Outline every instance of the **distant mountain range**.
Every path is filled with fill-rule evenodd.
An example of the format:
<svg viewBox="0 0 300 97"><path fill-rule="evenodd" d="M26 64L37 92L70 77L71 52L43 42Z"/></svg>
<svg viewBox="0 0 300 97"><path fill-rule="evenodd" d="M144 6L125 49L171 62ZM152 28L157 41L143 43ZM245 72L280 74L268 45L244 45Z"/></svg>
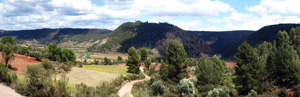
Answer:
<svg viewBox="0 0 300 97"><path fill-rule="evenodd" d="M168 45L169 40L174 39L178 40L181 44L182 42L187 54L191 57L195 57L200 56L206 54L212 54L212 51L210 47L202 40L194 35L183 30L173 25L166 23L151 23L133 22L129 22L123 24L117 28L117 29L110 33L106 36L107 38L106 43L100 43L96 44L89 48L88 49L89 51L104 52L117 52L115 51L123 52L127 52L127 51L130 46L135 46L133 47L140 48L145 47L151 49L156 49L160 54L164 54L165 49Z"/></svg>
<svg viewBox="0 0 300 97"><path fill-rule="evenodd" d="M282 24L265 26L257 31L244 30L238 31L185 31L178 27L171 24L165 23L151 23L145 22L145 23L137 21L138 22L128 22L121 25L113 31L105 29L90 29L72 28L50 29L23 30L15 31L10 31L0 30L0 37L7 36L12 36L16 38L20 44L27 45L43 45L51 43L56 43L62 47L73 47L88 48L88 51L95 52L102 52L106 53L115 52L127 52L127 49L131 46L138 48L138 49L144 47L148 49L156 51L163 55L165 50L168 45L168 40L175 39L184 45L186 51L190 57L198 57L203 55L220 54L225 58L232 58L237 52L237 48L243 41L247 41L249 43L253 46L257 46L264 41L272 42L275 38L278 31L283 30L289 31L293 27L300 26L300 24Z"/></svg>

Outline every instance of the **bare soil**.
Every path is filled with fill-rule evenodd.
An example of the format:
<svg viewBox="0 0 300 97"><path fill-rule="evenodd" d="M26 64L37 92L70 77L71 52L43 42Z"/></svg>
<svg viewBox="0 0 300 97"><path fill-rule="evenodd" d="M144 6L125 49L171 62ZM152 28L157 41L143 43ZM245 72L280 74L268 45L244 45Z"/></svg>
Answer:
<svg viewBox="0 0 300 97"><path fill-rule="evenodd" d="M132 91L133 84L140 82L147 81L145 80L150 80L150 77L144 73L144 68L143 70L144 66L140 66L140 71L142 72L145 77L144 79L140 80L136 80L126 83L118 92L118 96L121 97L133 97L132 93L131 95L131 89Z"/></svg>
<svg viewBox="0 0 300 97"><path fill-rule="evenodd" d="M232 68L238 66L236 65L237 63L236 62L232 62L226 61L228 62L225 62L227 66L227 67L231 67Z"/></svg>
<svg viewBox="0 0 300 97"><path fill-rule="evenodd" d="M27 66L35 64L41 64L41 62L36 60L35 59L35 58L22 55L16 54L14 54L15 58L11 60L10 60L8 64L11 65L11 66L17 73L22 74L25 72L23 71ZM6 63L5 62L2 56L2 54L0 51L0 60L2 63Z"/></svg>

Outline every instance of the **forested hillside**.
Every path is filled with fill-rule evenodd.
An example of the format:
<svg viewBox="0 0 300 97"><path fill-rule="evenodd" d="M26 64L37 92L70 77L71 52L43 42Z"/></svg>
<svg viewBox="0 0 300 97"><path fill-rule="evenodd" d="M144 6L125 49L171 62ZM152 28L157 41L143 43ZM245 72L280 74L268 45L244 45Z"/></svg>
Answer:
<svg viewBox="0 0 300 97"><path fill-rule="evenodd" d="M224 48L221 53L225 58L231 58L237 53L237 49L236 48L240 45L241 45L243 41L246 41L251 45L255 47L257 47L257 46L265 41L269 42L273 42L273 41L276 37L277 34L279 30L286 31L290 31L290 29L294 27L294 28L299 26L300 24L280 24L276 25L271 25L263 27L257 31L252 34L249 35L245 37L235 41L229 44L225 44L227 45L223 46L228 48Z"/></svg>
<svg viewBox="0 0 300 97"><path fill-rule="evenodd" d="M47 44L50 43L56 43L63 47L89 47L88 44L91 46L93 43L98 41L98 42L103 39L103 38L107 33L111 32L110 30L102 29L90 29L65 28L61 29L42 29L30 30L10 31L1 31L0 36L0 37L7 36L12 36L22 44L29 45ZM86 46L82 44L87 44Z"/></svg>
<svg viewBox="0 0 300 97"><path fill-rule="evenodd" d="M187 31L190 33L195 35L199 38L203 40L207 43L209 44L209 45L212 49L215 54L221 54L224 49L228 48L227 45L235 42L240 39L245 37L251 34L256 31L244 30L240 30L242 31Z"/></svg>
<svg viewBox="0 0 300 97"><path fill-rule="evenodd" d="M152 49L157 49L163 55L165 50L168 45L168 41L172 39L176 39L177 40L181 43L183 43L188 55L192 57L204 55L202 54L212 54L212 51L210 47L203 41L198 38L194 35L187 32L173 25L166 23L156 23L128 22L129 23L125 23L120 26L115 30L109 34L107 36L107 42L103 44L99 43L94 45L90 48L88 49L89 51L104 52L114 52L118 51L122 52L126 52L130 46L133 46L137 48L141 48L144 47Z"/></svg>

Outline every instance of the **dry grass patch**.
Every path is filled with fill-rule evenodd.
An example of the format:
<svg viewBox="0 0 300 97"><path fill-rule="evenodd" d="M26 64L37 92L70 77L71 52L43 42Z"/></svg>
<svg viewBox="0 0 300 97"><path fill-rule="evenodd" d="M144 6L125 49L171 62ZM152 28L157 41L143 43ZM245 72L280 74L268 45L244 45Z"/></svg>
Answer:
<svg viewBox="0 0 300 97"><path fill-rule="evenodd" d="M122 59L128 59L128 58L127 54L111 54L99 53L95 53L89 56L92 58L105 58L106 57L110 59L117 59L118 56L122 57Z"/></svg>
<svg viewBox="0 0 300 97"><path fill-rule="evenodd" d="M127 71L127 66L117 65L83 65L83 67L81 68L86 69L97 71L103 72L114 73L126 75L128 74Z"/></svg>
<svg viewBox="0 0 300 97"><path fill-rule="evenodd" d="M88 85L89 86L95 86L99 84L101 82L106 81L110 81L116 78L122 74L114 73L106 72L102 72L98 71L85 69L74 67L73 67L71 71L65 75L69 78L69 83L74 84L78 84L83 83Z"/></svg>

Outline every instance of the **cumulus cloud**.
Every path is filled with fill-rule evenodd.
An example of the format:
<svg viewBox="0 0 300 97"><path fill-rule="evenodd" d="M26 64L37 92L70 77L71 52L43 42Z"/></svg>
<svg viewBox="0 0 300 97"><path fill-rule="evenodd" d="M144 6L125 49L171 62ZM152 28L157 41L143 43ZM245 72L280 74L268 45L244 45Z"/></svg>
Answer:
<svg viewBox="0 0 300 97"><path fill-rule="evenodd" d="M231 8L229 4L223 3L219 1L203 0L135 0L134 7L135 8L140 10L148 14L158 16L208 16L217 15L220 13L225 13L233 10L233 8Z"/></svg>
<svg viewBox="0 0 300 97"><path fill-rule="evenodd" d="M279 14L274 14L276 15L265 15L254 17L248 18L248 19L243 21L240 23L231 22L227 22L225 26L225 29L230 30L257 30L262 27L268 25L283 23L300 23L300 18L296 16L283 16Z"/></svg>
<svg viewBox="0 0 300 97"><path fill-rule="evenodd" d="M113 29L119 25L123 22L132 21L135 19L145 15L148 16L169 17L178 16L187 16L191 17L206 16L215 16L221 13L231 12L234 9L229 6L231 5L218 1L204 0L2 0L0 3L0 29L12 30L25 29L48 28L73 27L81 27L102 28L106 28ZM105 3L100 6L92 3L95 1L100 1ZM193 22L189 22L187 23L193 24Z"/></svg>
<svg viewBox="0 0 300 97"><path fill-rule="evenodd" d="M46 28L51 28L74 27L80 27L101 28L105 28L114 29L118 25L120 25L120 20L127 20L135 18L135 14L139 12L132 10L119 10L109 9L110 5L100 6L94 4L89 0L31 0L3 0L0 4L0 29L11 30L27 29Z"/></svg>
<svg viewBox="0 0 300 97"><path fill-rule="evenodd" d="M216 19L211 18L207 20L210 21L217 23L224 23L224 30L257 30L262 27L268 25L283 23L300 23L300 10L299 12L300 6L297 5L300 4L300 0L263 0L257 5L251 6L249 7L245 7L248 12L249 13L240 13L236 11L232 11L232 13L230 16Z"/></svg>
<svg viewBox="0 0 300 97"><path fill-rule="evenodd" d="M260 13L276 13L291 14L300 16L300 10L299 12L300 7L300 5L299 7L300 1L298 0L262 0L259 5L257 5L247 8L249 11Z"/></svg>

